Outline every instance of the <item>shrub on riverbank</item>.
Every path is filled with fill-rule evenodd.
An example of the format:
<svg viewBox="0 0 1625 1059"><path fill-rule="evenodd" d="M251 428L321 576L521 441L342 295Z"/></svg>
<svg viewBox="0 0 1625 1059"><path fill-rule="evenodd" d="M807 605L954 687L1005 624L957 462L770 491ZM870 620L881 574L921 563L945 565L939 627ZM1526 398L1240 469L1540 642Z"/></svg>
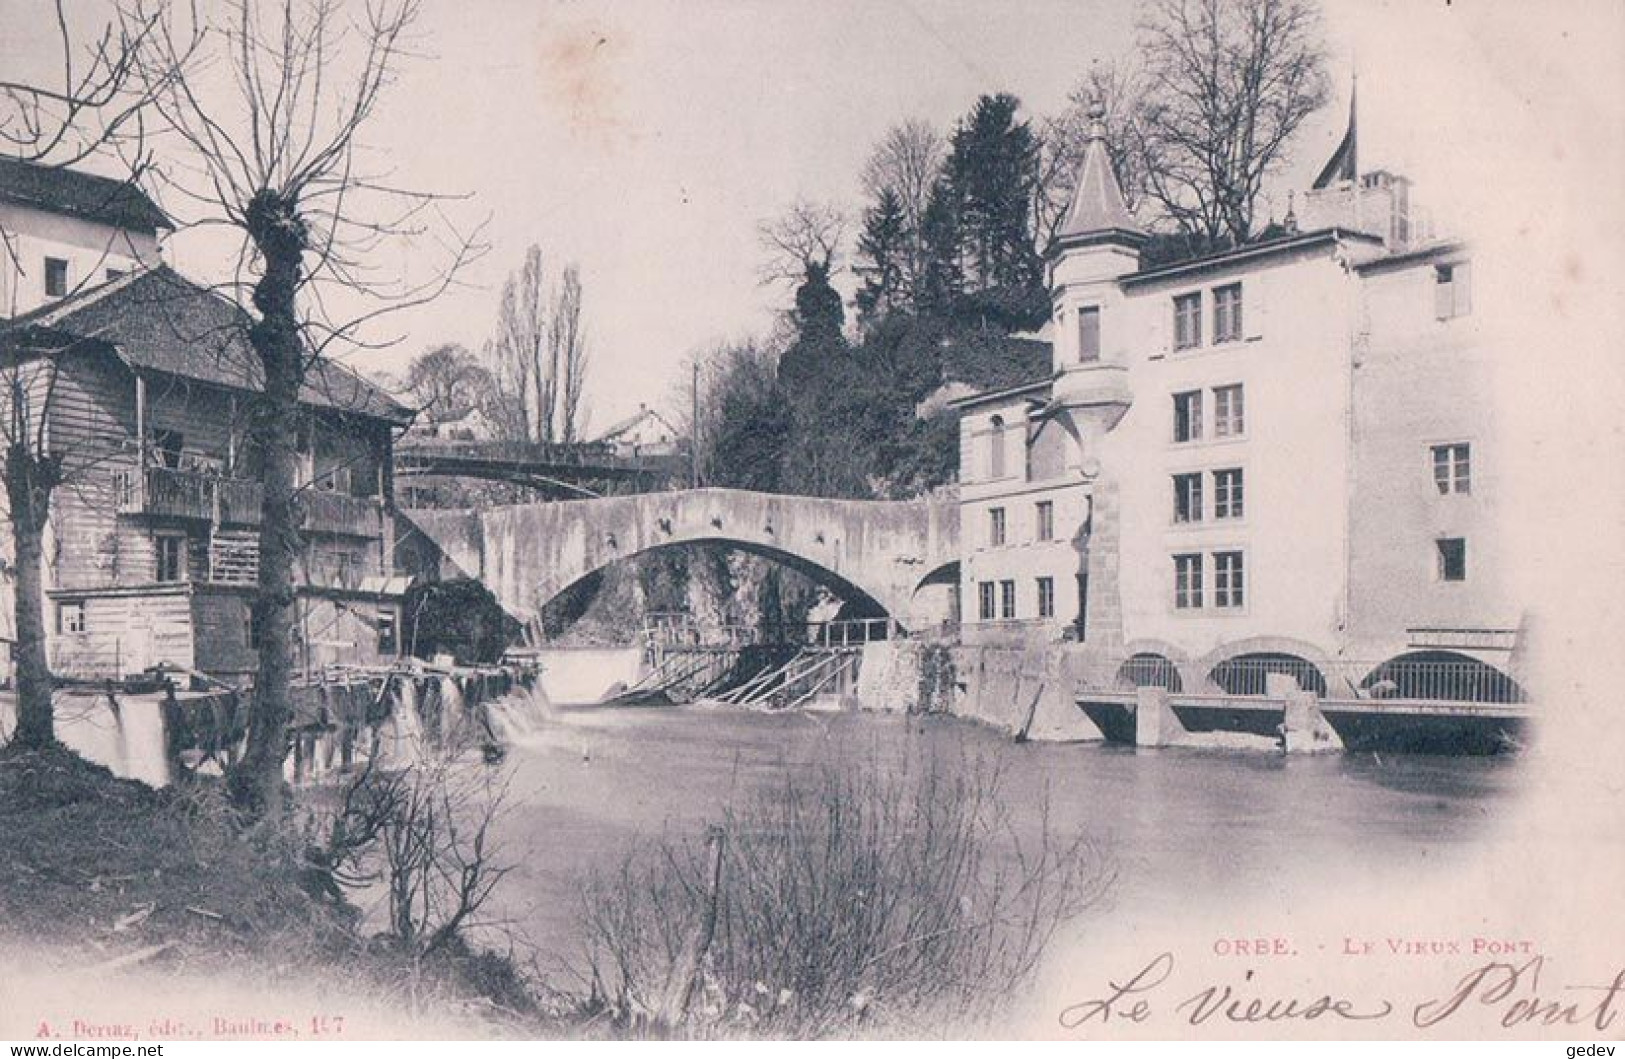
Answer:
<svg viewBox="0 0 1625 1059"><path fill-rule="evenodd" d="M394 1003L405 1001L418 1012L478 1012L482 1024L507 1023L528 1034L559 1031L560 1025L544 1016L525 982L505 957L475 950L456 929L442 933L433 949L366 935L359 911L331 886L328 866L312 856L309 831L292 815L246 827L229 809L218 781L201 779L158 790L121 778L61 747L39 751L0 748L0 752L0 944L47 952L71 975L139 965L177 976L238 979L271 990L316 979L341 983L347 995Z"/></svg>
<svg viewBox="0 0 1625 1059"><path fill-rule="evenodd" d="M1045 805L1025 805L1019 822L1002 794L998 772L978 762L943 763L931 757L922 762L832 761L800 775L787 768L782 782L741 807L727 809L703 842L666 840L633 854L615 875L593 879L583 887L583 934L588 940L585 973L593 991L589 1005L624 1032L707 1036L739 1034L797 1038L906 1030L940 1017L958 1022L991 1014L1028 980L1055 932L1106 892L1113 874L1105 857L1085 839L1055 834Z"/></svg>

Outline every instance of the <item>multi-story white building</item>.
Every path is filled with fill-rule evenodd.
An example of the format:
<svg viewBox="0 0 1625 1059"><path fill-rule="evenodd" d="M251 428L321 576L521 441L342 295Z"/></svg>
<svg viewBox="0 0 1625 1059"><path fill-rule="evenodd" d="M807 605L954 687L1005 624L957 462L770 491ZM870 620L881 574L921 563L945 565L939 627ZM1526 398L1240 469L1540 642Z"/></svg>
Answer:
<svg viewBox="0 0 1625 1059"><path fill-rule="evenodd" d="M159 234L174 226L148 196L131 184L72 169L41 166L0 155L0 319L19 316L76 292L159 262Z"/></svg>
<svg viewBox="0 0 1625 1059"><path fill-rule="evenodd" d="M1050 262L1052 375L1023 386L961 399L962 628L967 642L1079 640L1142 681L1236 684L1217 669L1232 658L1256 660L1322 686L1333 672L1374 674L1377 665L1398 660L1508 668L1521 613L1500 589L1495 438L1491 432L1487 353L1472 314L1468 250L1412 231L1408 183L1385 172L1323 181L1302 200L1302 228L1292 217L1278 234L1234 249L1153 267L1140 264L1146 236L1125 207L1097 118L1083 160L1077 192ZM1375 677L1393 679L1407 667L1391 664Z"/></svg>

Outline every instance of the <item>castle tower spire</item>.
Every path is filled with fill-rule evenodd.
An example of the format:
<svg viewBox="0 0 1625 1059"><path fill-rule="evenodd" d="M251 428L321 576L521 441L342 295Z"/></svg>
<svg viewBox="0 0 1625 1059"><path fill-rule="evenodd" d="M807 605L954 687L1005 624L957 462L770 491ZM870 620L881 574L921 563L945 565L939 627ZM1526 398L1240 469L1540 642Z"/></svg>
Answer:
<svg viewBox="0 0 1625 1059"><path fill-rule="evenodd" d="M1057 237L1061 248L1099 243L1115 243L1136 248L1147 238L1129 210L1111 163L1104 118L1106 108L1097 98L1089 104L1088 115L1090 122L1086 146L1073 198Z"/></svg>

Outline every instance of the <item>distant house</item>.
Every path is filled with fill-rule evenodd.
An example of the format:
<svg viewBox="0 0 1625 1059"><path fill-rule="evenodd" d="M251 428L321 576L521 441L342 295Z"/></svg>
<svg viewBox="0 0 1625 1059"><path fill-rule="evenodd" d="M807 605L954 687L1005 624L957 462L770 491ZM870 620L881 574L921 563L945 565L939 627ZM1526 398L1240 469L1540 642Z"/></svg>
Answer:
<svg viewBox="0 0 1625 1059"><path fill-rule="evenodd" d="M611 445L617 456L667 456L677 454L679 433L667 419L658 412L640 403L638 412L615 424L594 439L594 443Z"/></svg>
<svg viewBox="0 0 1625 1059"><path fill-rule="evenodd" d="M78 244L126 245L136 251L123 272L61 295L29 296L32 308L0 324L0 376L10 385L9 436L25 431L64 457L68 481L54 493L45 564L49 656L58 676L97 678L135 673L162 662L238 681L258 667L249 608L258 576L262 459L247 431L260 389L261 369L245 338L245 316L235 303L156 262L153 214L137 207L92 219L70 202L47 202L37 195L26 208L5 213L6 233L16 244L75 263ZM304 411L296 438L305 518L296 568L299 585L296 638L303 666L374 662L399 653L403 580L392 575L392 442L413 414L353 371L320 359L311 366L301 398ZM12 581L0 578L5 630L10 630ZM123 236L108 233L122 219L137 225ZM76 186L54 172L43 187ZM96 235L59 247L54 237ZM21 197L10 184L0 203ZM0 178L16 174L15 165L0 168Z"/></svg>
<svg viewBox="0 0 1625 1059"><path fill-rule="evenodd" d="M497 423L480 407L465 409L441 417L429 418L419 418L413 425L410 432L414 437L456 441L494 441L500 439L501 433Z"/></svg>

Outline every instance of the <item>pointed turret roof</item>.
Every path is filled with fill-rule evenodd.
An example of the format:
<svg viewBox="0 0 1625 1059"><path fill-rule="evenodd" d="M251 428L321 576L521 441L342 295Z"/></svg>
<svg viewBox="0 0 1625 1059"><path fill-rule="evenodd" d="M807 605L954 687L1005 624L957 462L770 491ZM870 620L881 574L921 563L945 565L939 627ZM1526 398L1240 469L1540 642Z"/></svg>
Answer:
<svg viewBox="0 0 1625 1059"><path fill-rule="evenodd" d="M1110 159L1104 124L1105 107L1098 100L1091 103L1089 110L1090 125L1086 147L1073 198L1057 237L1061 245L1112 241L1136 246L1147 238L1129 211Z"/></svg>

